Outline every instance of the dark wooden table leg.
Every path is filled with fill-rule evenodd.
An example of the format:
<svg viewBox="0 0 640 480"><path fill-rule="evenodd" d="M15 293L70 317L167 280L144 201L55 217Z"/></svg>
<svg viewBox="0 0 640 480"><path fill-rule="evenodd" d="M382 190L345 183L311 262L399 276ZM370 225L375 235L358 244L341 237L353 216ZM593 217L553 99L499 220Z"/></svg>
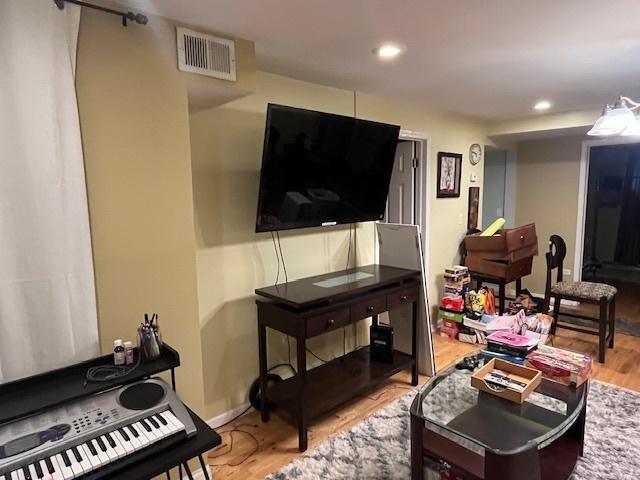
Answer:
<svg viewBox="0 0 640 480"><path fill-rule="evenodd" d="M298 416L299 450L304 452L307 448L307 431L304 405L305 401L306 375L307 377L306 366L306 338L302 335L298 335L296 339L297 347L297 377L296 379L298 383Z"/></svg>
<svg viewBox="0 0 640 480"><path fill-rule="evenodd" d="M268 360L267 356L266 333L266 327L259 319L258 324L259 361L260 379L261 416L263 422L269 422L269 410L267 396L267 364Z"/></svg>
<svg viewBox="0 0 640 480"><path fill-rule="evenodd" d="M424 426L424 422L418 417L412 414L410 419L411 451L411 480L423 480L423 472L424 468L423 461L423 447L422 434Z"/></svg>
<svg viewBox="0 0 640 480"><path fill-rule="evenodd" d="M609 348L614 348L615 323L615 307L616 299L614 295L609 305Z"/></svg>
<svg viewBox="0 0 640 480"><path fill-rule="evenodd" d="M516 278L516 292L515 296L517 297L522 291L522 278L518 278L517 280Z"/></svg>
<svg viewBox="0 0 640 480"><path fill-rule="evenodd" d="M378 314L376 314L371 316L372 321L372 325L377 326L379 325L379 318Z"/></svg>
<svg viewBox="0 0 640 480"><path fill-rule="evenodd" d="M499 281L499 295L500 299L499 304L500 314L504 315L505 313L505 297L506 285L504 281Z"/></svg>
<svg viewBox="0 0 640 480"><path fill-rule="evenodd" d="M417 386L419 381L418 370L418 359L417 336L417 322L418 317L417 312L418 306L418 302L414 301L412 304L412 357L414 361L412 368L412 385Z"/></svg>
<svg viewBox="0 0 640 480"><path fill-rule="evenodd" d="M608 322L608 303L605 296L600 301L599 331L599 347L598 362L605 364L606 339L606 335Z"/></svg>

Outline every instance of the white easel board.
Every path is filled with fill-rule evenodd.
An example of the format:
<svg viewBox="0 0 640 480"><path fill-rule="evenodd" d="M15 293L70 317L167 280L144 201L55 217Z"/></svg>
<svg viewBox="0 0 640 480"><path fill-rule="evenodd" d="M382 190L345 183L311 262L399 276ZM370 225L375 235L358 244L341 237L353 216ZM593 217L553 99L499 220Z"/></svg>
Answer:
<svg viewBox="0 0 640 480"><path fill-rule="evenodd" d="M378 264L422 271L420 293L418 301L417 319L418 369L420 373L431 376L435 375L435 364L429 316L428 300L421 239L418 225L409 225L376 223L379 258ZM410 304L399 307L390 312L380 315L380 320L394 327L394 349L409 354L411 353L412 319L412 309Z"/></svg>

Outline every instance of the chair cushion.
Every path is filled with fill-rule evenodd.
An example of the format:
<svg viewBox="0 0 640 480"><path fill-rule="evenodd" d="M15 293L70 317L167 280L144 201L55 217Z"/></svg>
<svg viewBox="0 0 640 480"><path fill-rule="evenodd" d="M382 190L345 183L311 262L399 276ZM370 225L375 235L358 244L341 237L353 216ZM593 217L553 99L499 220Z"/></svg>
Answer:
<svg viewBox="0 0 640 480"><path fill-rule="evenodd" d="M551 288L551 293L561 295L570 296L587 300L598 301L603 297L606 297L609 302L617 293L617 289L610 285L601 283L587 282L579 281L581 282L561 281Z"/></svg>

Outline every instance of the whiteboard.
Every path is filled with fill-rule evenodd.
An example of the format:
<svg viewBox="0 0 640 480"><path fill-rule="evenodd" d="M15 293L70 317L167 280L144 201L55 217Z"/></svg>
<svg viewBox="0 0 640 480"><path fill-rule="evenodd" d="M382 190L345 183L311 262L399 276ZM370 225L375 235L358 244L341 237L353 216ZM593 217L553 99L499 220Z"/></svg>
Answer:
<svg viewBox="0 0 640 480"><path fill-rule="evenodd" d="M421 237L418 225L411 225L376 223L379 258L379 264L400 268L418 270L422 272L420 293L418 301L417 318L418 369L421 374L431 376L435 375L435 363L430 324L428 300ZM412 308L410 303L378 316L383 323L389 323L394 329L394 349L411 355L412 317Z"/></svg>

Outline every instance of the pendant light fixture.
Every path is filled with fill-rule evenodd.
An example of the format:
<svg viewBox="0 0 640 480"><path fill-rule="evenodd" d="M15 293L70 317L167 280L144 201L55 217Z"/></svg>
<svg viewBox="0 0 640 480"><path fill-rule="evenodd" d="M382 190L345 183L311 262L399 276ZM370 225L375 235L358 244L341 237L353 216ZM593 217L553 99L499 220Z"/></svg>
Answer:
<svg viewBox="0 0 640 480"><path fill-rule="evenodd" d="M604 108L601 117L599 117L592 128L587 134L591 136L600 136L604 137L613 136L623 136L640 135L640 123L634 112L640 107L640 104L633 101L627 97L620 96L613 106L607 104Z"/></svg>

